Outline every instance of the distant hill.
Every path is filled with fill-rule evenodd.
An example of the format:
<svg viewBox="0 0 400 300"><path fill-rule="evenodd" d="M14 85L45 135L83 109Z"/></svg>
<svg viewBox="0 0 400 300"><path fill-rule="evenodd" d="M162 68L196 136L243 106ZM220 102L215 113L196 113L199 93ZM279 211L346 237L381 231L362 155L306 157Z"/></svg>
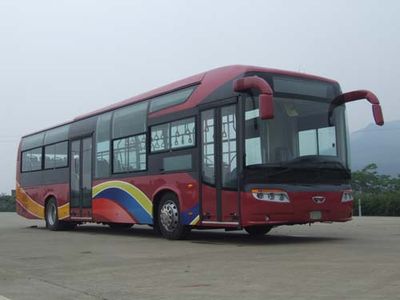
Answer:
<svg viewBox="0 0 400 300"><path fill-rule="evenodd" d="M385 123L382 127L371 124L361 130L354 132L350 135L351 151L351 163L353 171L361 169L370 163L376 163L378 167L378 172L381 174L396 176L400 173L400 120Z"/></svg>

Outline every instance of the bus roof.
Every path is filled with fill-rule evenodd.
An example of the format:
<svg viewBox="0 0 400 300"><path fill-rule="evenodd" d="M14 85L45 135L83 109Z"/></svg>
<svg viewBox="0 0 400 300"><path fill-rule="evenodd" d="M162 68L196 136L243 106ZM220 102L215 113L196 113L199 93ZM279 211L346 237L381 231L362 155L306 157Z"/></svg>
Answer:
<svg viewBox="0 0 400 300"><path fill-rule="evenodd" d="M193 107L200 103L202 99L203 99L223 84L243 74L250 72L255 72L270 73L314 80L318 80L333 83L337 83L336 81L326 78L303 73L254 66L242 65L232 65L214 69L188 77L184 79L177 81L141 94L113 104L111 105L77 117L71 121L60 124L26 135L28 136L77 121L110 111L138 102L153 98L191 85L201 84L190 97L187 101L179 105L168 108L151 114L151 116L156 116L169 113L174 111Z"/></svg>
<svg viewBox="0 0 400 300"><path fill-rule="evenodd" d="M307 74L281 70L277 69L263 68L254 66L240 65L232 65L213 69L209 71L197 74L192 76L169 84L142 94L124 100L111 105L77 117L73 120L76 121L99 114L151 98L188 86L201 83L202 85L201 89L210 93L227 81L247 72L262 72L299 77L336 83L336 81L321 77ZM199 103L192 98L199 98L194 96L187 100L193 107Z"/></svg>

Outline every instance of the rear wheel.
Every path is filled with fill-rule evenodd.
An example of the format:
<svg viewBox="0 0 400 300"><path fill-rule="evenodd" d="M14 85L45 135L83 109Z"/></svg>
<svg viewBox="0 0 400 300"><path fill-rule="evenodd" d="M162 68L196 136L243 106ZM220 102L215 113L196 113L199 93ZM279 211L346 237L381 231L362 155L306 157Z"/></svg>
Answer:
<svg viewBox="0 0 400 300"><path fill-rule="evenodd" d="M249 235L254 236L262 236L269 232L272 228L272 226L268 225L264 225L266 226L253 226L245 227L245 229Z"/></svg>
<svg viewBox="0 0 400 300"><path fill-rule="evenodd" d="M181 222L180 213L179 203L177 197L173 193L168 193L163 196L160 202L158 209L158 225L161 233L164 237L168 239L175 240L184 239L190 231L190 227L182 224Z"/></svg>
<svg viewBox="0 0 400 300"><path fill-rule="evenodd" d="M45 212L45 216L46 228L53 231L70 229L74 229L77 225L75 223L60 221L58 217L58 209L57 205L56 200L55 198L50 198L46 203Z"/></svg>

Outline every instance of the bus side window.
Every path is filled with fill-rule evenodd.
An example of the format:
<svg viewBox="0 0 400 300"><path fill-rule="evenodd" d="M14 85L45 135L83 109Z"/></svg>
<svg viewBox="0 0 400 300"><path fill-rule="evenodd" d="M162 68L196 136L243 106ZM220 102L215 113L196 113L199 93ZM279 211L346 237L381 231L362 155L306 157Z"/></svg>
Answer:
<svg viewBox="0 0 400 300"><path fill-rule="evenodd" d="M36 171L42 169L42 147L37 148L22 152L22 172Z"/></svg>
<svg viewBox="0 0 400 300"><path fill-rule="evenodd" d="M113 151L113 173L118 173L140 171L146 170L146 135L144 134L134 136L117 140L114 140Z"/></svg>
<svg viewBox="0 0 400 300"><path fill-rule="evenodd" d="M96 128L96 142L95 177L98 178L106 177L110 176L110 127L111 117L112 113L106 113L98 117Z"/></svg>

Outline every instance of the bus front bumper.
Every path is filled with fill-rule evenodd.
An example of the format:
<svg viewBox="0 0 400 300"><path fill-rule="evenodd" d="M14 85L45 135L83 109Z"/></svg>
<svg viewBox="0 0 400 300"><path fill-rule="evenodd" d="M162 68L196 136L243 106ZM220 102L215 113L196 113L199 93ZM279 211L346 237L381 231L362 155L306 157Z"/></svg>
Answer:
<svg viewBox="0 0 400 300"><path fill-rule="evenodd" d="M241 198L242 218L242 226L263 225L283 225L304 224L318 222L345 222L352 219L353 201L342 202L342 192L318 192L319 197L325 201L319 202L314 201L316 192L304 192L288 193L290 201L286 203L277 203L255 199L251 193L243 193Z"/></svg>

